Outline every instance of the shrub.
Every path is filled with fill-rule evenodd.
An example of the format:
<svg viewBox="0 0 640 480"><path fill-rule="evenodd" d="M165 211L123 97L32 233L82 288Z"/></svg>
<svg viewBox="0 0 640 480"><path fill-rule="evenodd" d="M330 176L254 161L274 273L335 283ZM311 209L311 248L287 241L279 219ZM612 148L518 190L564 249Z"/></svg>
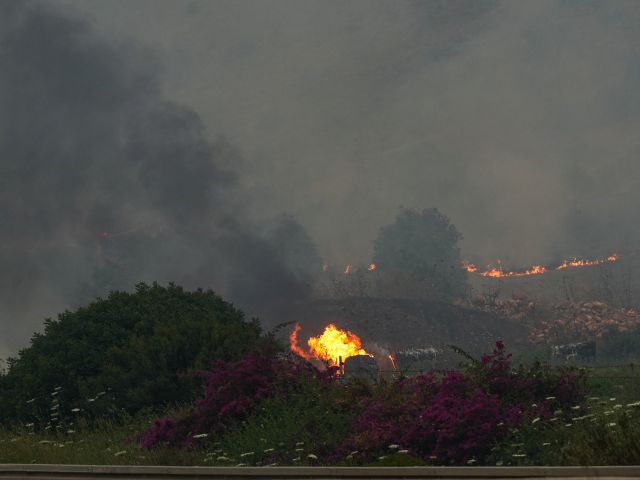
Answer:
<svg viewBox="0 0 640 480"><path fill-rule="evenodd" d="M113 292L105 299L98 299L86 307L59 315L57 320L46 319L44 332L33 335L30 347L21 351L17 358L9 360L9 370L0 383L0 421L22 420L26 423L43 418L48 414L53 393L58 401L61 415L69 415L72 408L80 408L95 415L103 415L115 409L134 413L143 408L151 408L192 400L195 395L197 384L190 372L209 367L216 359L236 360L260 341L260 327L256 320L247 323L242 313L211 291L186 292L181 287L138 284L134 293Z"/></svg>
<svg viewBox="0 0 640 480"><path fill-rule="evenodd" d="M566 408L582 399L584 394L584 379L574 372L555 370L538 365L529 370L522 367L514 371L502 342L497 342L494 351L462 371L449 372L440 377L433 374L422 375L392 383L387 393L371 400L368 406L353 424L352 432L336 453L337 459L352 451L360 451L365 460L371 460L388 452L389 445L393 445L430 463L443 464L462 464L479 461L489 453L493 445L521 424L540 418L549 418L555 408Z"/></svg>
<svg viewBox="0 0 640 480"><path fill-rule="evenodd" d="M228 428L255 412L263 400L277 396L286 397L302 389L304 385L310 382L330 383L335 377L336 368L332 368L326 371L320 371L308 363L291 356L276 355L277 348L272 343L258 351L249 353L239 361L231 363L220 360L212 371L199 373L205 380L205 389L204 396L196 401L194 406L179 418L166 418L156 421L154 425L139 437L138 442L144 448L163 445L187 447L193 445L194 435L219 436Z"/></svg>

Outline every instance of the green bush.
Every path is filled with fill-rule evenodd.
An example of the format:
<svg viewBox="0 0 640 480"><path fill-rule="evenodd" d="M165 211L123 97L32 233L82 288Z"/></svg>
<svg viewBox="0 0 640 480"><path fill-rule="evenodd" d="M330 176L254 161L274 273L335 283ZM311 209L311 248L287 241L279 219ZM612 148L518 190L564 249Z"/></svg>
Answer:
<svg viewBox="0 0 640 480"><path fill-rule="evenodd" d="M144 408L154 408L192 399L196 392L197 381L191 373L196 370L209 368L216 359L234 360L240 357L260 341L260 328L257 320L246 322L242 313L211 291L188 292L172 284L166 286L137 284L135 293L113 292L105 299L98 299L86 307L60 314L56 320L46 319L43 333L36 333L31 340L31 346L21 351L17 357L9 360L8 372L0 378L0 422L34 422L38 425L56 426L56 422L81 410L93 417L123 411L132 414Z"/></svg>

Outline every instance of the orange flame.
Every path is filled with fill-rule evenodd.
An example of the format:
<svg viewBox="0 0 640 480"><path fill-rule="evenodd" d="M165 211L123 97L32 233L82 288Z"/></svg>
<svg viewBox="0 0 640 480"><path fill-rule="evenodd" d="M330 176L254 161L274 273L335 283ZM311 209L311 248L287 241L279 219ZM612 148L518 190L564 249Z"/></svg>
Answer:
<svg viewBox="0 0 640 480"><path fill-rule="evenodd" d="M480 272L474 264L465 261L462 266L470 273L477 273L482 276L498 278L507 277L514 277L536 275L544 274L548 271L547 267L540 265L535 265L524 271L504 271L501 266L496 267L492 267L485 271ZM616 262L619 258L617 254L613 254L604 259L589 260L574 258L570 260L565 260L558 266L553 268L553 270L561 270L573 267L581 267L599 265L599 264Z"/></svg>
<svg viewBox="0 0 640 480"><path fill-rule="evenodd" d="M303 358L307 360L311 360L312 356L306 352L298 345L298 341L297 336L301 328L300 324L296 323L294 329L291 333L289 337L290 343L290 349L295 353Z"/></svg>
<svg viewBox="0 0 640 480"><path fill-rule="evenodd" d="M368 265L367 269L368 271L372 271L376 269L377 267L375 263L372 263Z"/></svg>
<svg viewBox="0 0 640 480"><path fill-rule="evenodd" d="M570 260L564 260L562 264L555 268L559 270L565 269L571 267L580 267L597 265L602 264L608 262L614 262L618 260L618 255L614 253L605 259L601 259L589 260L574 258Z"/></svg>
<svg viewBox="0 0 640 480"><path fill-rule="evenodd" d="M389 354L388 357L391 362L394 369L394 370L398 370L397 366L395 362L395 359L393 355Z"/></svg>
<svg viewBox="0 0 640 480"><path fill-rule="evenodd" d="M469 262L463 262L463 268L465 268L469 273L473 273L477 272L477 267L473 264Z"/></svg>
<svg viewBox="0 0 640 480"><path fill-rule="evenodd" d="M307 352L300 348L297 341L297 335L300 330L300 325L296 324L294 330L290 336L290 347L293 352L308 360L314 358L328 362L332 366L339 366L340 360L344 361L346 358L357 355L370 355L362 348L360 338L352 332L338 328L334 323L327 325L322 334L316 337L309 338L308 343L309 351Z"/></svg>

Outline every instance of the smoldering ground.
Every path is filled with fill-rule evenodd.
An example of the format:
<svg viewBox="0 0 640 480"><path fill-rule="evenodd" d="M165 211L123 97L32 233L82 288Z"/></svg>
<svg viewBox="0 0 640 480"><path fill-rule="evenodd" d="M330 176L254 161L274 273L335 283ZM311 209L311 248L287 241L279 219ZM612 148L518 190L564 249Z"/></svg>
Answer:
<svg viewBox="0 0 640 480"><path fill-rule="evenodd" d="M286 253L281 250L282 243L246 218L246 199L234 173L241 156L224 140L206 141L202 123L194 112L162 98L158 67L149 54L128 43L113 45L97 37L83 20L67 16L54 6L20 0L0 3L0 163L1 167L0 214L0 299L1 353L15 353L46 316L106 294L110 289L131 288L138 281L176 282L190 288L211 287L253 313L268 317L281 313L281 298L295 300L309 294L304 270L287 264ZM274 229L300 229L293 219L285 219ZM313 244L304 247L313 255Z"/></svg>

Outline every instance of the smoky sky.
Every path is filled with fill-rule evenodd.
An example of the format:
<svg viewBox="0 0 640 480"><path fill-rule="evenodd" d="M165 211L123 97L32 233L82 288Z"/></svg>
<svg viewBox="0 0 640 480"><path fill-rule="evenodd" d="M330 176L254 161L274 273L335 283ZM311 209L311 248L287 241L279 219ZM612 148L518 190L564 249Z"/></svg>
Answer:
<svg viewBox="0 0 640 480"><path fill-rule="evenodd" d="M328 263L368 262L379 227L392 222L400 207L439 208L463 234L462 256L481 265L498 259L515 266L554 262L569 255L588 256L630 251L640 238L636 214L640 165L638 161L640 8L636 2L452 0L448 1L172 0L48 0L42 3L2 2L0 20L0 159L3 306L9 316L21 306L32 320L15 339L37 324L42 312L67 305L67 298L88 299L115 275L124 284L138 280L181 281L187 285L234 289L242 299L274 296L260 292L258 278L275 278L276 291L304 297L305 289L285 263L261 260L274 252L262 232L284 212L301 222ZM244 283L251 264L265 268Z"/></svg>
<svg viewBox="0 0 640 480"><path fill-rule="evenodd" d="M368 260L379 227L392 221L400 206L422 209L435 207L446 213L464 235L464 257L482 264L500 258L517 266L554 261L568 255L593 255L632 248L639 235L634 217L638 199L637 124L640 116L637 87L640 70L638 58L640 8L636 2L550 1L265 1L212 1L114 0L107 2L64 1L55 3L76 6L102 34L115 38L133 38L155 50L163 63L166 94L192 107L203 117L209 136L223 132L245 155L241 182L249 187L259 206L252 214L263 218L286 210L306 224L325 258L338 262Z"/></svg>
<svg viewBox="0 0 640 480"><path fill-rule="evenodd" d="M235 171L242 158L224 138L207 139L201 119L193 110L166 99L161 93L159 67L153 54L131 43L112 43L98 37L82 18L67 15L54 5L19 0L0 3L0 163L1 169L0 210L0 320L2 353L15 353L48 315L83 304L114 289L130 289L139 281L175 282L190 288L213 288L252 314L261 313L263 318L282 313L282 298L294 302L310 293L306 276L287 266L286 252L280 251L261 226L247 219L247 200ZM314 254L314 245L304 244L304 252ZM288 224L304 229L294 219L287 219Z"/></svg>

